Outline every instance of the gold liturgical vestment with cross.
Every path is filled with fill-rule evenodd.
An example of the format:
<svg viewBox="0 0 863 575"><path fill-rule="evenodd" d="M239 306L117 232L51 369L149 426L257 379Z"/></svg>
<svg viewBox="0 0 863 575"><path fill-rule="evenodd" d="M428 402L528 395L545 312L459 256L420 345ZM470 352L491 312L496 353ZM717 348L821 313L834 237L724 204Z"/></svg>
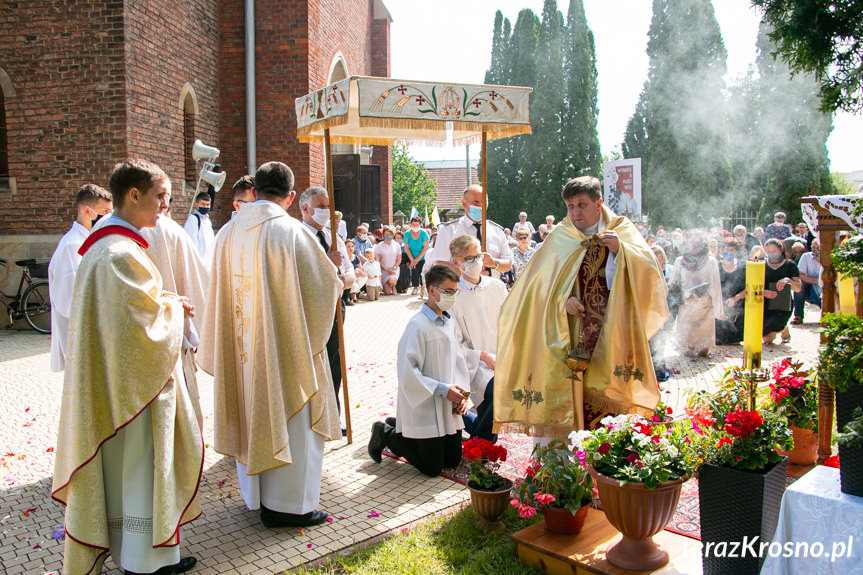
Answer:
<svg viewBox="0 0 863 575"><path fill-rule="evenodd" d="M592 240L565 219L548 237L533 257L514 286L501 311L495 372L494 427L496 432L506 428L541 436L566 437L572 430L585 426L583 412L652 412L660 398L648 342L667 320L666 283L651 250L632 222L603 206L599 230L615 230L621 245L616 256L614 276L604 313L599 317L591 317L601 306L589 301L587 320L567 314L564 308L566 299L600 279L604 282L605 256L597 250L587 257ZM582 332L589 343L595 342L590 364L581 381L574 379L566 363L567 354L576 346ZM587 274L578 275L583 265L591 266ZM581 294L594 299L601 294Z"/></svg>
<svg viewBox="0 0 863 575"><path fill-rule="evenodd" d="M66 505L63 573L71 575L99 572L109 548L109 525L101 450L103 444L144 412L152 420L153 472L152 546L170 546L179 544L179 527L201 514L197 491L203 467L204 445L195 409L186 387L181 357L185 310L176 297L164 295L158 270L136 241L120 235L110 235L95 242L85 254L77 273L70 326L52 497Z"/></svg>
<svg viewBox="0 0 863 575"><path fill-rule="evenodd" d="M326 347L341 289L336 269L314 237L303 229L302 224L272 202L259 201L243 208L217 235L198 359L203 370L214 376L215 451L236 459L245 466L247 475L255 475L292 463L287 422L309 404L312 431L328 439L342 438Z"/></svg>

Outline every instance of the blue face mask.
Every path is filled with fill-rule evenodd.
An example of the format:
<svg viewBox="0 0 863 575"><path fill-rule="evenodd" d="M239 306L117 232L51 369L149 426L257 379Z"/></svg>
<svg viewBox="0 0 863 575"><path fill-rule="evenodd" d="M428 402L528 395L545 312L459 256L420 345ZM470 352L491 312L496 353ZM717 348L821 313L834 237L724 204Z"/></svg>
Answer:
<svg viewBox="0 0 863 575"><path fill-rule="evenodd" d="M387 242L391 242L393 240L393 236L389 235L386 235L385 237L385 241Z"/></svg>
<svg viewBox="0 0 863 575"><path fill-rule="evenodd" d="M468 217L472 220L476 222L480 222L482 218L482 207L470 205L468 213Z"/></svg>
<svg viewBox="0 0 863 575"><path fill-rule="evenodd" d="M722 256L725 261L733 261L735 258L735 253L733 252L727 252L727 251L722 253Z"/></svg>
<svg viewBox="0 0 863 575"><path fill-rule="evenodd" d="M660 237L656 238L656 243L660 245L664 245L666 242L666 238L664 237Z"/></svg>

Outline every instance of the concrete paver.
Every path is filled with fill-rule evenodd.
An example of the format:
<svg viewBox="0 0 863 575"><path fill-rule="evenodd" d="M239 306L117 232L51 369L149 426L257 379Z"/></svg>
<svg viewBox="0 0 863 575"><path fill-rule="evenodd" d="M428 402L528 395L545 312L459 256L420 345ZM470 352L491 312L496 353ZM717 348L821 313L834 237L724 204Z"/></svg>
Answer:
<svg viewBox="0 0 863 575"><path fill-rule="evenodd" d="M181 554L200 558L195 574L276 573L391 532L397 533L419 520L464 503L470 498L467 489L445 478L427 478L408 465L387 458L379 465L369 459L366 448L372 423L395 413L397 342L408 319L423 305L415 296L401 295L349 307L346 316L347 362L354 444L338 441L327 443L320 507L329 512L333 522L303 530L263 528L256 513L246 510L239 493L234 462L213 451L212 378L199 371L206 449L205 468L201 484L202 517L183 529ZM49 337L27 331L0 330L0 414L3 430L0 446L0 572L44 574L61 570L63 542L51 538L53 531L63 524L63 508L49 497L62 389L62 374L52 373L48 367ZM679 413L686 400L686 390L711 389L728 366L740 364L741 346L718 347L708 358L676 360L680 372L663 385L667 403ZM791 344L765 347L765 363L793 354L811 365L817 357L817 310L809 308L804 326L792 326ZM113 575L121 573L109 559L104 571Z"/></svg>

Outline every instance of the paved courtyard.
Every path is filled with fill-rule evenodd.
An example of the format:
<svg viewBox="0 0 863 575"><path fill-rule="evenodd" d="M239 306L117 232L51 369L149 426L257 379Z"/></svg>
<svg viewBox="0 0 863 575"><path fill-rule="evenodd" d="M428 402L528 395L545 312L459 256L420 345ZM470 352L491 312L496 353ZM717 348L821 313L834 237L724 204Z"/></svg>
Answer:
<svg viewBox="0 0 863 575"><path fill-rule="evenodd" d="M206 461L201 488L203 515L183 530L182 555L197 555L199 563L193 573L210 574L276 573L383 536L399 533L433 514L462 505L470 498L466 488L445 478L428 479L408 465L387 458L377 465L367 455L366 447L372 422L395 413L396 376L395 371L397 342L408 319L423 305L416 297L402 295L348 307L346 322L347 360L354 444L338 441L328 443L324 464L321 508L329 512L332 522L303 530L263 528L256 512L247 511L239 495L234 463L212 450L212 378L198 372L205 422ZM63 508L50 499L51 478L58 421L63 377L48 370L49 337L24 330L0 330L0 419L3 429L0 454L0 571L9 574L41 574L59 572L62 561L62 540ZM741 346L717 347L709 358L675 360L680 371L662 386L667 390L667 402L679 413L686 389L709 389L728 366L740 364ZM817 356L817 311L809 308L804 325L791 327L791 344L765 347L765 363L794 353L810 366ZM109 559L104 571L113 575L121 573Z"/></svg>

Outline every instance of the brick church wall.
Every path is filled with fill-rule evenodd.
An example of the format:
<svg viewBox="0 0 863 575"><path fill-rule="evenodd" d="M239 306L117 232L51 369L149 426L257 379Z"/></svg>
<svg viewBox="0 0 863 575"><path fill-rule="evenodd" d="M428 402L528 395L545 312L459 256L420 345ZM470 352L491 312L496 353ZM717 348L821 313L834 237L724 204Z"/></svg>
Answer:
<svg viewBox="0 0 863 575"><path fill-rule="evenodd" d="M114 163L125 154L124 62L123 55L123 4L122 0L95 2L86 1L30 0L26 2L0 2L0 66L8 74L15 91L14 97L5 97L10 175L15 178L15 189L0 189L0 233L8 239L0 245L0 257L24 257L28 255L21 240L7 237L31 234L62 234L69 228L75 216L73 199L82 183L93 182L106 187Z"/></svg>
<svg viewBox="0 0 863 575"><path fill-rule="evenodd" d="M185 221L201 162L196 163L195 178L183 186L186 155L191 153L184 141L184 118L180 92L187 83L192 86L198 107L194 120L194 133L189 137L192 141L196 138L209 145L216 145L219 125L218 66L218 0L192 0L181 2L170 0L149 0L126 3L126 35L125 47L127 80L126 103L128 156L149 159L164 169L173 182L172 217L181 224Z"/></svg>

